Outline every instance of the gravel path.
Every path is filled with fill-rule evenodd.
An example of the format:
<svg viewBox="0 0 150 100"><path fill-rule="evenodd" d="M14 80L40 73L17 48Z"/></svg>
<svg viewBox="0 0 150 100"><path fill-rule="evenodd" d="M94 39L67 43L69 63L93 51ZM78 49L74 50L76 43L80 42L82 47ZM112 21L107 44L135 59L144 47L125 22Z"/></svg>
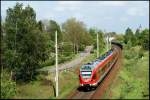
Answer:
<svg viewBox="0 0 150 100"><path fill-rule="evenodd" d="M74 59L71 61L67 62L63 64L59 64L58 67L59 72L61 70L69 69L70 68L77 67L77 65L79 65L86 57L90 55L90 53L88 52L86 53L80 53L80 56L75 59ZM55 64L54 66L46 67L39 70L40 71L44 71L55 72L56 68L55 70Z"/></svg>

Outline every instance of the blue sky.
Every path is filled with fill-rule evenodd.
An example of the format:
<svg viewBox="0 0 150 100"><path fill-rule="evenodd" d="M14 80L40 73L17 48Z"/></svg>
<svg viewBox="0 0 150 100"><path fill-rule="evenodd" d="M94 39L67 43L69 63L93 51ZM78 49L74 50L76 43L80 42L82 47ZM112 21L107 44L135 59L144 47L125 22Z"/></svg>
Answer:
<svg viewBox="0 0 150 100"><path fill-rule="evenodd" d="M82 21L86 24L87 28L91 27L95 27L102 30L102 31L106 30L106 32L109 32L114 31L118 33L124 33L126 28L129 27L133 29L134 32L139 26L141 23L142 28L149 28L149 2L147 1L19 1L19 3L23 3L24 6L27 6L28 4L32 7L33 7L36 12L37 18L37 20L51 19L57 21L60 25L64 22L69 18L74 17L78 20ZM1 13L2 19L4 19L6 15L6 9L8 9L8 7L13 7L17 1L1 1Z"/></svg>

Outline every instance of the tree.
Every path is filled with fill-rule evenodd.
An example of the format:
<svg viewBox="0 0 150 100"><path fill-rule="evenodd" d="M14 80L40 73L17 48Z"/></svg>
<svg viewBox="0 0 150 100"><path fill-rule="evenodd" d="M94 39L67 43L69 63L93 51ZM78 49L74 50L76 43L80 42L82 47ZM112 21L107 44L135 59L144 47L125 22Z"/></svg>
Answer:
<svg viewBox="0 0 150 100"><path fill-rule="evenodd" d="M127 28L125 32L124 41L126 44L127 44L130 40L132 45L133 45L135 41L134 35L131 29L129 28Z"/></svg>
<svg viewBox="0 0 150 100"><path fill-rule="evenodd" d="M99 43L100 53L105 47L104 33L100 30L97 30L93 28L91 28L90 27L89 32L92 38L91 41L92 39L92 43L94 46L94 48L97 48L97 34L98 32L99 39Z"/></svg>
<svg viewBox="0 0 150 100"><path fill-rule="evenodd" d="M118 34L118 36L117 34L115 38L117 38L115 39L122 43L124 42L124 38L122 34Z"/></svg>
<svg viewBox="0 0 150 100"><path fill-rule="evenodd" d="M44 26L41 20L40 22L39 20L38 25L39 29L42 33L44 29Z"/></svg>
<svg viewBox="0 0 150 100"><path fill-rule="evenodd" d="M1 71L1 77L0 75L1 79L1 99L11 99L14 95L15 97L16 91L16 83L14 81L10 80L10 75L6 70L2 70L4 71Z"/></svg>
<svg viewBox="0 0 150 100"><path fill-rule="evenodd" d="M140 30L138 28L135 33L136 43L136 45L139 45L140 43L139 38L140 40Z"/></svg>
<svg viewBox="0 0 150 100"><path fill-rule="evenodd" d="M83 42L84 44L86 40L87 43L87 39L89 34L87 34L86 28L84 23L80 21L78 21L74 18L72 18L68 19L65 23L63 23L62 27L64 32L66 33L63 33L67 36L65 37L68 37L68 41L69 41L73 44L74 52L74 53L78 53L79 49L82 45Z"/></svg>
<svg viewBox="0 0 150 100"><path fill-rule="evenodd" d="M149 50L149 29L144 29L141 33L140 37L140 41L142 46L145 50Z"/></svg>
<svg viewBox="0 0 150 100"><path fill-rule="evenodd" d="M47 31L49 34L51 40L54 41L55 41L55 34L56 30L58 34L58 42L60 42L62 38L61 39L62 36L60 27L56 21L52 20L50 20L49 23Z"/></svg>
<svg viewBox="0 0 150 100"><path fill-rule="evenodd" d="M16 79L18 80L22 80L27 81L25 80L30 80L34 79L36 72L35 70L40 67L40 61L45 60L46 58L46 52L45 54L46 48L45 38L43 35L40 31L36 19L36 15L34 9L29 6L28 6L23 9L22 4L17 3L14 7L15 8L10 8L7 10L7 14L5 23L6 37L6 44L7 48L6 48L4 56L5 56L5 66L9 67L10 70L15 73Z"/></svg>
<svg viewBox="0 0 150 100"><path fill-rule="evenodd" d="M92 37L91 41L94 46L95 49L97 46L96 42L97 44L96 40L97 42L96 38L97 40L97 34L96 36L97 33L96 32L97 30L93 28L90 28L89 31L90 36Z"/></svg>

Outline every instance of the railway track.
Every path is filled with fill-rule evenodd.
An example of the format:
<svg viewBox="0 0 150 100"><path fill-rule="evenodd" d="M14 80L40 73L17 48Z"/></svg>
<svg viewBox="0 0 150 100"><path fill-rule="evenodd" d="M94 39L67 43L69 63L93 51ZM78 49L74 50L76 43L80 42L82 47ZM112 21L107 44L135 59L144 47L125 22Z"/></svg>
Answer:
<svg viewBox="0 0 150 100"><path fill-rule="evenodd" d="M111 70L110 71L100 83L96 89L88 90L83 89L79 88L76 89L73 93L68 96L68 99L102 99L103 94L105 93L109 86L110 85L117 74L118 71L122 64L122 52L121 48L115 45L113 46L118 49L119 53L118 60L114 64Z"/></svg>

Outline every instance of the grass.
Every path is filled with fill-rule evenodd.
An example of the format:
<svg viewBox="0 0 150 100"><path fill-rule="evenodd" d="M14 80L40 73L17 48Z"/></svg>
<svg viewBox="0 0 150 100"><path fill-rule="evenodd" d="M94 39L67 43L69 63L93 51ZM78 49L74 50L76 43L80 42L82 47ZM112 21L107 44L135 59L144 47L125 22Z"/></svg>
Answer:
<svg viewBox="0 0 150 100"><path fill-rule="evenodd" d="M17 84L17 95L13 98L20 99L56 99L55 95L54 94L54 90L53 85L55 88L55 83L54 79L55 75L54 73L49 73L49 75L42 75L42 74L37 77L37 80L34 81L29 83L23 84ZM56 98L61 99L64 99L73 91L79 86L79 80L78 75L76 71L76 70L72 71L63 71L59 72L59 96ZM90 62L90 61L95 59L96 57L96 51L95 49L94 53L93 53L87 57L87 58L82 61L84 63ZM50 84L48 81L45 83L45 80L52 80ZM105 52L106 51L102 51L101 54ZM76 55L77 58L80 55ZM44 82L45 84L43 84Z"/></svg>
<svg viewBox="0 0 150 100"><path fill-rule="evenodd" d="M45 84L41 84L45 81L43 80L36 80L38 81L34 81L26 84L21 84L17 85L17 95L13 98L20 99L55 99L54 90L52 86L52 84L51 86L48 82ZM64 71L60 72L59 73L59 94L58 98L66 98L66 97L72 90L78 86L78 76L75 72L65 71L67 72ZM47 80L48 78L53 81L53 85L55 85L54 78L55 75L53 74L48 75L50 76L46 76Z"/></svg>
<svg viewBox="0 0 150 100"><path fill-rule="evenodd" d="M42 81L36 81L26 84L18 84L17 87L17 95L14 97L17 99L44 99L49 98L49 95L53 95L53 91L51 86L46 85L42 85L41 82Z"/></svg>
<svg viewBox="0 0 150 100"><path fill-rule="evenodd" d="M125 50L124 52L123 67L122 66L121 70L117 76L116 80L111 85L108 91L107 90L103 98L112 99L149 99L149 53L148 51L144 51L143 53L144 57L142 58L136 58L138 57L138 53L134 53L134 56L133 53L131 57L130 58L131 53L130 55L131 51L130 50L134 51L135 48L136 52L140 52L141 53L138 49L140 47L134 47L129 50ZM128 52L130 54L125 54ZM126 55L129 55L127 58Z"/></svg>

